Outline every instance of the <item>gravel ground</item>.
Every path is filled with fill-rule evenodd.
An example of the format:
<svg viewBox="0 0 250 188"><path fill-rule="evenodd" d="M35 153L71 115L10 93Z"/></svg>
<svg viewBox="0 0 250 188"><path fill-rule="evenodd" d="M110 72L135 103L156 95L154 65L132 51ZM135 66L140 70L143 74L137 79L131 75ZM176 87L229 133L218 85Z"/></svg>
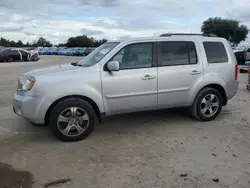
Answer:
<svg viewBox="0 0 250 188"><path fill-rule="evenodd" d="M38 62L4 63L0 64L0 175L0 187L15 187L15 184L27 188L33 183L33 188L42 187L47 184L48 188L57 185L63 188L123 188L131 187L156 188L160 187L173 188L183 187L188 188L235 188L250 187L250 91L246 90L247 74L239 74L240 85L238 93L228 104L217 119L211 122L200 122L189 118L186 109L135 113L110 117L105 120L104 124L97 126L93 134L83 141L71 143L60 142L53 137L47 127L35 127L12 112L12 100L20 74L32 69L49 65L73 62L80 58L78 57L42 56ZM13 179L12 184L8 180ZM68 181L63 181L68 177Z"/></svg>

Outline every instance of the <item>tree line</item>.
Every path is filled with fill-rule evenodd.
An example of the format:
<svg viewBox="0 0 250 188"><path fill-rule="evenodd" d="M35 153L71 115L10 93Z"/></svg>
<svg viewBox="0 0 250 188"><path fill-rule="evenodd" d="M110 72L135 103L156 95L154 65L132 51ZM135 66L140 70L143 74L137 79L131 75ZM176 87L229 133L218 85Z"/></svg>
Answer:
<svg viewBox="0 0 250 188"><path fill-rule="evenodd" d="M16 41L6 39L2 37L0 39L0 46L9 47L36 47L40 46L47 47L52 47L52 45L49 40L48 42L45 38L41 37L37 40L32 42L33 43L26 42L28 43L24 43L20 40Z"/></svg>
<svg viewBox="0 0 250 188"><path fill-rule="evenodd" d="M62 47L97 47L104 43L108 42L107 41L106 39L97 40L92 37L89 37L85 35L81 35L83 36L70 37L67 41L66 43L61 43L55 46ZM33 41L32 43L26 42L28 43L24 43L20 40L16 41L10 40L4 38L0 38L0 46L9 47L51 47L53 46L51 42L47 40L43 37L38 38L40 39Z"/></svg>
<svg viewBox="0 0 250 188"><path fill-rule="evenodd" d="M201 30L202 34L214 34L220 37L226 38L233 46L237 46L240 42L245 41L249 32L249 29L244 25L240 25L240 22L236 20L230 19L225 19L218 17L214 17L216 18L210 18L206 20L202 23ZM67 42L65 43L61 43L56 46L61 47L97 47L106 42L108 41L106 39L98 40L94 39L93 37L89 37L85 35L81 35L81 36L72 37L68 38ZM3 38L0 39L0 46L9 47L44 47L50 47L52 46L51 42L42 37L41 36L38 40L31 42L33 43L26 42L28 43L23 43L20 39L16 42L12 40L8 40Z"/></svg>
<svg viewBox="0 0 250 188"><path fill-rule="evenodd" d="M67 47L97 47L107 42L107 39L105 39L97 40L92 37L89 38L89 37L85 35L81 35L83 36L70 37L67 41L66 43L62 43L58 44L58 47L66 46Z"/></svg>

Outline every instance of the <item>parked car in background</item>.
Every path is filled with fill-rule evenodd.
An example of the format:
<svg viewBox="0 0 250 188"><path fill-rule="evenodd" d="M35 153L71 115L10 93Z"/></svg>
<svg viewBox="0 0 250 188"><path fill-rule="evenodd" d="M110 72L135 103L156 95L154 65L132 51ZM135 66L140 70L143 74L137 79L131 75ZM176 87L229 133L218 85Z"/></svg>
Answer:
<svg viewBox="0 0 250 188"><path fill-rule="evenodd" d="M245 46L237 48L234 50L233 50L237 60L237 63L240 65L245 65L246 61L249 61L250 59L250 47L243 47Z"/></svg>
<svg viewBox="0 0 250 188"><path fill-rule="evenodd" d="M57 48L53 48L51 51L51 55L59 55L59 50L61 49Z"/></svg>
<svg viewBox="0 0 250 188"><path fill-rule="evenodd" d="M55 47L51 48L48 48L45 53L45 55L57 55L58 51L57 53L57 48L53 48Z"/></svg>
<svg viewBox="0 0 250 188"><path fill-rule="evenodd" d="M75 50L71 48L70 48L66 50L66 54L64 55L69 56L74 56L75 54Z"/></svg>
<svg viewBox="0 0 250 188"><path fill-rule="evenodd" d="M30 61L38 61L40 59L39 54L39 49L35 49L28 52L28 53L32 54L30 56Z"/></svg>
<svg viewBox="0 0 250 188"><path fill-rule="evenodd" d="M39 60L38 54L36 53L29 52L25 50L21 49L14 49L8 48L6 49L2 49L4 50L0 51L0 61L10 62L17 61L35 61Z"/></svg>
<svg viewBox="0 0 250 188"><path fill-rule="evenodd" d="M89 47L90 48L86 48L84 52L85 57L86 56L90 54L91 52L95 50L95 48Z"/></svg>
<svg viewBox="0 0 250 188"><path fill-rule="evenodd" d="M227 105L228 100L234 97L238 88L238 67L235 56L227 40L219 37L191 36L183 34L176 36L172 33L166 37L136 38L123 41L106 42L82 60L76 63L45 68L25 73L19 78L17 89L13 102L13 109L16 114L35 124L48 124L53 134L58 138L64 141L76 141L85 138L93 131L97 121L106 116L137 111L153 110L177 107L188 107L193 117L201 121L211 121L219 115L223 106Z"/></svg>
<svg viewBox="0 0 250 188"><path fill-rule="evenodd" d="M59 50L58 55L66 55L67 49L63 48Z"/></svg>
<svg viewBox="0 0 250 188"><path fill-rule="evenodd" d="M36 48L34 47L30 47L26 48L26 51L32 51Z"/></svg>
<svg viewBox="0 0 250 188"><path fill-rule="evenodd" d="M75 55L78 56L83 56L84 54L84 49L82 48L76 48L75 51Z"/></svg>

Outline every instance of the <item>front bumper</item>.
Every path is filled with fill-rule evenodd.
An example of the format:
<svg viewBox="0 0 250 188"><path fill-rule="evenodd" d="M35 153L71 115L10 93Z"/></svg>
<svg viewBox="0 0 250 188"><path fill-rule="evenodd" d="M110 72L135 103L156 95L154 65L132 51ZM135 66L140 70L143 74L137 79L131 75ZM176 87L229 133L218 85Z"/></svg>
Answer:
<svg viewBox="0 0 250 188"><path fill-rule="evenodd" d="M40 97L22 96L15 94L13 100L13 112L20 116L32 123L37 124L44 124L44 122L45 112L41 111L41 109L40 107L42 103L43 99Z"/></svg>

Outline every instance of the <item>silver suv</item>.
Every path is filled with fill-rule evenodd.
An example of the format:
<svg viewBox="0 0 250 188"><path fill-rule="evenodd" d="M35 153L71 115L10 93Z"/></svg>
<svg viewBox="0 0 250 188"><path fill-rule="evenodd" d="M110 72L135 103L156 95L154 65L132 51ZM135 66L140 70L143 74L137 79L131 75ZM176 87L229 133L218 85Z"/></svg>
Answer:
<svg viewBox="0 0 250 188"><path fill-rule="evenodd" d="M235 96L238 88L238 69L235 56L227 40L222 38L193 35L171 35L149 38L139 38L105 43L79 62L35 70L24 74L19 80L13 103L14 112L34 124L48 124L56 137L64 141L74 141L83 139L91 133L96 123L106 116L123 113L178 107L190 107L191 114L197 119L203 121L213 120L220 113L222 106L226 105L228 100Z"/></svg>

